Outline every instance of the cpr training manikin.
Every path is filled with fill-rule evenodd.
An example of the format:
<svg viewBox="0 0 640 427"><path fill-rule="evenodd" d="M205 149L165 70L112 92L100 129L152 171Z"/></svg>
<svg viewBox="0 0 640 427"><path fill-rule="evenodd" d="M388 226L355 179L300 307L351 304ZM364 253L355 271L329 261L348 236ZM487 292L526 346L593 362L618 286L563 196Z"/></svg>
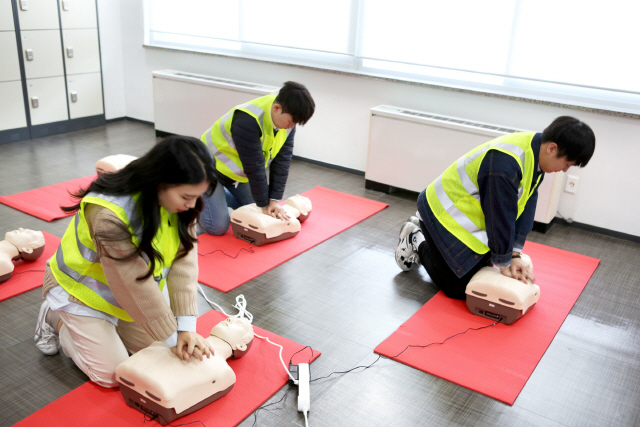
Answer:
<svg viewBox="0 0 640 427"><path fill-rule="evenodd" d="M45 241L43 232L20 228L9 232L5 233L5 240L0 241L0 283L4 282L10 279L13 273L15 267L13 261L17 261L21 259L29 262L34 261L41 256L44 251L45 245Z"/></svg>
<svg viewBox="0 0 640 427"><path fill-rule="evenodd" d="M490 267L484 267L474 275L467 286L466 291L467 296L466 300L468 308L472 313L507 324L511 324L526 314L537 302L540 296L540 289L538 285L523 282L503 275L498 268ZM522 253L522 260L533 267L530 257Z"/></svg>
<svg viewBox="0 0 640 427"><path fill-rule="evenodd" d="M297 195L289 198L286 202L283 207L289 218L288 220L282 220L263 214L262 209L255 204L251 204L240 207L234 210L230 216L232 229L235 236L240 239L248 241L257 246L261 246L265 244L276 242L296 236L301 229L301 223L307 220L310 215L312 209L311 202L307 197Z"/></svg>
<svg viewBox="0 0 640 427"><path fill-rule="evenodd" d="M227 362L228 357L237 358L242 357L250 348L254 338L253 327L248 319L239 317L230 317L213 327L207 340L213 346L213 353L210 358L204 357L202 362L194 356L187 362L179 358L163 343L157 342L131 356L116 368L116 376L123 396L128 405L139 410L162 424L166 425L176 419L202 408L230 392L236 381L235 374Z"/></svg>

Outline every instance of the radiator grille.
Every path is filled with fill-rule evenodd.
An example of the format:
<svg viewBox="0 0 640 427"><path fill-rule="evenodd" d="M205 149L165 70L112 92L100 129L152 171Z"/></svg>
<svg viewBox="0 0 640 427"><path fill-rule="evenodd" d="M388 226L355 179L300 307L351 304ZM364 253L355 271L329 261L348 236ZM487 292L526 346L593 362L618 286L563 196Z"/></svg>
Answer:
<svg viewBox="0 0 640 427"><path fill-rule="evenodd" d="M206 76L202 76L185 73L178 72L173 74L174 75L191 79L206 81L231 85L242 87L258 89L265 87L260 85L255 84L219 78L210 77Z"/></svg>
<svg viewBox="0 0 640 427"><path fill-rule="evenodd" d="M410 110L398 110L399 113L405 114L418 117L441 121L442 122L454 123L456 124L469 126L477 128L492 130L497 132L508 133L520 132L520 130L479 123L450 117L435 115L429 113L421 112Z"/></svg>

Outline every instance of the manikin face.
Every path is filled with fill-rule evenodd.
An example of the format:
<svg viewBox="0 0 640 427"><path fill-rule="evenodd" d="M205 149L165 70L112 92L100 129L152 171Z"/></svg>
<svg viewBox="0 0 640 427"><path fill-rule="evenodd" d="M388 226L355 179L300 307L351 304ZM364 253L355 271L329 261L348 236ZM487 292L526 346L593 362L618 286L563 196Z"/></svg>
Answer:
<svg viewBox="0 0 640 427"><path fill-rule="evenodd" d="M198 184L187 184L175 185L164 188L158 189L158 198L160 205L166 209L170 213L177 213L186 211L195 207L196 202L201 195L209 188L209 181L206 180Z"/></svg>
<svg viewBox="0 0 640 427"><path fill-rule="evenodd" d="M210 335L218 337L229 343L233 349L244 350L247 348L247 344L253 339L253 329L251 324L248 319L244 318L232 317L234 318L228 318L212 328Z"/></svg>
<svg viewBox="0 0 640 427"><path fill-rule="evenodd" d="M287 199L286 204L293 206L301 212L301 214L306 215L311 209L311 201L307 197L296 195Z"/></svg>
<svg viewBox="0 0 640 427"><path fill-rule="evenodd" d="M539 159L539 165L542 171L546 173L550 173L562 171L566 172L570 167L575 165L576 161L569 161L566 156L560 157L557 156L558 152L558 147L554 142L550 142L547 146L542 147Z"/></svg>
<svg viewBox="0 0 640 427"><path fill-rule="evenodd" d="M295 125L291 115L287 113L283 113L282 106L276 103L275 102L272 106L271 114L272 120L277 129L293 129Z"/></svg>
<svg viewBox="0 0 640 427"><path fill-rule="evenodd" d="M20 252L32 253L34 249L37 249L45 245L45 241L43 233L40 231L36 231L28 229L19 228L18 230L10 231L5 234L5 240L17 247Z"/></svg>

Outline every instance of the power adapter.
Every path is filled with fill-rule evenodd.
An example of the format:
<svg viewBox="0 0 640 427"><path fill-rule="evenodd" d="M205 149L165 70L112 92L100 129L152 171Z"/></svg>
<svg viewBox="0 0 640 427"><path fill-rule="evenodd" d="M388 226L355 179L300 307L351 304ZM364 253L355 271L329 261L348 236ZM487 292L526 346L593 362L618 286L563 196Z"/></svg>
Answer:
<svg viewBox="0 0 640 427"><path fill-rule="evenodd" d="M289 369L290 377L289 381L288 381L290 385L298 385L299 373L299 369L298 365L293 365L290 361L289 365Z"/></svg>

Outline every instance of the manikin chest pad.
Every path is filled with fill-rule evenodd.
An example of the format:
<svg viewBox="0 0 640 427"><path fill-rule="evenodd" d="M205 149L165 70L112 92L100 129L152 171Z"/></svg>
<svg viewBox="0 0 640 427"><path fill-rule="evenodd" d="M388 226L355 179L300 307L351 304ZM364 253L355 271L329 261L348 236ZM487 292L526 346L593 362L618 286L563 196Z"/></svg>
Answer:
<svg viewBox="0 0 640 427"><path fill-rule="evenodd" d="M474 275L467 286L466 291L467 296L466 300L468 308L472 313L507 324L511 324L526 314L537 302L540 296L540 289L538 285L532 284L527 284L515 279L502 275L498 268L484 267ZM530 258L522 253L522 260L531 264Z"/></svg>

